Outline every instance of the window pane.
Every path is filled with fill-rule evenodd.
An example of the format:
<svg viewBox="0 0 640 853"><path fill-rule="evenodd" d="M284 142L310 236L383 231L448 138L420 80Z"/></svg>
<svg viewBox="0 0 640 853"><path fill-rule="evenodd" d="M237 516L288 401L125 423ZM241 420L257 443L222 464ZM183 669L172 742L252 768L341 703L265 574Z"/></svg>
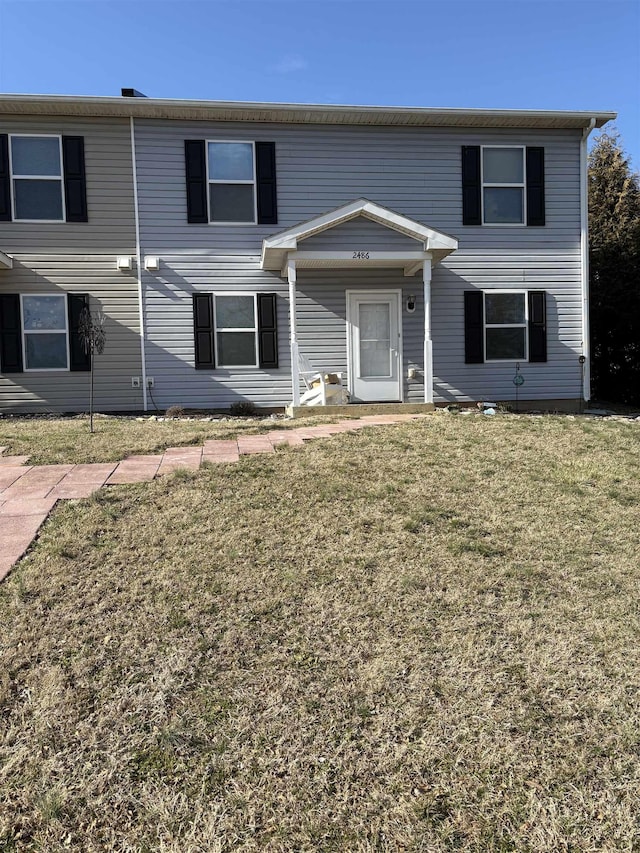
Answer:
<svg viewBox="0 0 640 853"><path fill-rule="evenodd" d="M65 312L66 301L64 296L23 296L23 323L25 331L36 330L65 330L66 326Z"/></svg>
<svg viewBox="0 0 640 853"><path fill-rule="evenodd" d="M379 377L387 377L391 376L391 365L389 341L360 340L360 375L362 378Z"/></svg>
<svg viewBox="0 0 640 853"><path fill-rule="evenodd" d="M254 222L254 185L210 184L210 199L211 221L216 222Z"/></svg>
<svg viewBox="0 0 640 853"><path fill-rule="evenodd" d="M523 183L523 150L519 148L485 148L483 152L483 182L488 183Z"/></svg>
<svg viewBox="0 0 640 853"><path fill-rule="evenodd" d="M486 360L503 359L525 359L525 328L488 328L486 331Z"/></svg>
<svg viewBox="0 0 640 853"><path fill-rule="evenodd" d="M20 137L15 137L11 139L12 162L12 170L14 175L46 175L61 176L60 153L60 144L58 138Z"/></svg>
<svg viewBox="0 0 640 853"><path fill-rule="evenodd" d="M523 190L519 188L484 188L484 223L523 223Z"/></svg>
<svg viewBox="0 0 640 853"><path fill-rule="evenodd" d="M390 343L390 307L388 303L363 303L359 305L360 376L364 378L373 377L387 377L391 375Z"/></svg>
<svg viewBox="0 0 640 853"><path fill-rule="evenodd" d="M239 328L255 329L254 310L254 300L253 296L216 296L215 300L216 312L216 325L218 329Z"/></svg>
<svg viewBox="0 0 640 853"><path fill-rule="evenodd" d="M244 332L219 332L217 337L218 347L218 361L220 366L250 366L255 365L256 361L255 348L255 334Z"/></svg>
<svg viewBox="0 0 640 853"><path fill-rule="evenodd" d="M63 221L62 206L62 196L61 181L53 180L40 180L28 179L26 180L14 180L15 211L16 219L53 220Z"/></svg>
<svg viewBox="0 0 640 853"><path fill-rule="evenodd" d="M253 146L249 143L219 143L209 143L208 151L209 157L209 180L245 180L252 181L254 176L253 153Z"/></svg>
<svg viewBox="0 0 640 853"><path fill-rule="evenodd" d="M66 334L57 333L31 334L26 333L25 338L26 368L31 369L67 369L67 339Z"/></svg>
<svg viewBox="0 0 640 853"><path fill-rule="evenodd" d="M384 340L388 344L390 337L390 307L388 303L362 303L359 308L359 316L360 340Z"/></svg>
<svg viewBox="0 0 640 853"><path fill-rule="evenodd" d="M487 292L485 296L486 324L516 324L525 322L525 303L524 294L495 294Z"/></svg>

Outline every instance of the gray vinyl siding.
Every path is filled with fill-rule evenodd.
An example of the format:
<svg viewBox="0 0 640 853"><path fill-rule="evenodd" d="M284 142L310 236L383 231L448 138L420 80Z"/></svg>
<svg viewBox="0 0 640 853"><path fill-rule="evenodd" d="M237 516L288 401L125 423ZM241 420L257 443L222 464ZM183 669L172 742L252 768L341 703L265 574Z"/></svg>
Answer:
<svg viewBox="0 0 640 853"><path fill-rule="evenodd" d="M142 252L162 257L160 274L146 277L148 375L154 376L159 407L176 403L205 407L226 405L238 399L251 399L259 405L280 405L290 400L287 285L283 277L259 270L262 239L362 196L459 239L459 249L433 270L432 319L434 362L434 392L436 401L514 398L514 363L475 365L464 364L463 292L468 289L507 288L544 289L548 296L548 363L520 365L526 382L520 394L528 399L576 398L580 380L578 360L582 345L580 271L579 131L497 130L283 125L136 120ZM274 140L276 147L279 221L277 225L191 225L187 223L184 165L184 139ZM406 380L408 367L422 367L423 304L421 275L406 279L401 270L333 270L298 271L298 333L306 356L321 369L346 370L345 290L351 286L366 289L395 286L403 288L404 368L404 397L406 401L423 400L422 373L417 381ZM278 292L280 367L275 371L194 371L191 296L193 289L226 290L231 288L251 292L259 289ZM462 226L461 145L519 144L545 147L546 195L546 227ZM420 244L360 219L300 242L299 249L348 251L420 249ZM408 293L418 296L416 313L409 316L404 308Z"/></svg>
<svg viewBox="0 0 640 853"><path fill-rule="evenodd" d="M226 408L237 402L252 401L255 405L266 407L287 405L291 397L291 379L289 339L288 287L278 275L260 270L257 257L246 258L204 255L198 257L164 254L159 273L143 273L146 311L146 360L147 376L154 378L153 398L158 408L163 410L173 405L197 408L215 409ZM195 370L193 319L193 293L214 293L218 292L277 293L278 368L267 370L256 368L216 368L212 370Z"/></svg>
<svg viewBox="0 0 640 853"><path fill-rule="evenodd" d="M335 228L310 237L298 243L298 250L303 251L369 251L374 249L378 251L422 251L423 245L410 237L392 230L378 223L360 217L356 219L346 222Z"/></svg>
<svg viewBox="0 0 640 853"><path fill-rule="evenodd" d="M108 411L141 410L143 405L141 390L132 388L131 376L141 376L141 356L138 317L138 300L135 274L123 274L114 270L114 258L110 255L15 255L13 269L0 272L0 284L4 293L43 293L52 294L89 293L91 311L101 311L106 317L105 327L107 339L104 354L95 358L95 406L97 410ZM88 407L89 373L64 371L0 374L0 413L86 411Z"/></svg>
<svg viewBox="0 0 640 853"><path fill-rule="evenodd" d="M12 254L16 252L31 253L74 253L111 252L123 254L133 254L135 250L135 231L130 127L128 119L5 116L0 117L0 133L73 135L84 137L88 218L87 223L46 223L0 222L0 251Z"/></svg>

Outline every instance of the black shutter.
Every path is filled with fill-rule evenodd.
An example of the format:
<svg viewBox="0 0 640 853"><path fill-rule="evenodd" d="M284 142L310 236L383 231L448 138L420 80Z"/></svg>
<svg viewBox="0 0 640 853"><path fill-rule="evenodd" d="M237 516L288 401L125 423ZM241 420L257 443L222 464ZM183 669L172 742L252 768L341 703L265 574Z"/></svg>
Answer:
<svg viewBox="0 0 640 853"><path fill-rule="evenodd" d="M88 222L87 205L84 145L84 137L62 136L66 216L66 222Z"/></svg>
<svg viewBox="0 0 640 853"><path fill-rule="evenodd" d="M482 225L481 206L481 187L480 146L462 146L462 183L463 205L463 225Z"/></svg>
<svg viewBox="0 0 640 853"><path fill-rule="evenodd" d="M11 212L10 178L8 142L8 134L0 134L0 221L10 221L12 217Z"/></svg>
<svg viewBox="0 0 640 853"><path fill-rule="evenodd" d="M195 369L211 369L215 367L214 341L213 312L213 304L211 294L193 294Z"/></svg>
<svg viewBox="0 0 640 853"><path fill-rule="evenodd" d="M256 149L256 175L258 224L277 224L277 198L276 175L275 143L259 141L255 143Z"/></svg>
<svg viewBox="0 0 640 853"><path fill-rule="evenodd" d="M484 299L482 290L464 291L464 316L465 338L465 363L484 363Z"/></svg>
<svg viewBox="0 0 640 853"><path fill-rule="evenodd" d="M526 152L527 212L527 226L545 226L545 189L544 166L544 147L527 147Z"/></svg>
<svg viewBox="0 0 640 853"><path fill-rule="evenodd" d="M529 291L528 296L528 309L529 317L528 321L529 331L529 362L547 362L547 356L546 307L546 291Z"/></svg>
<svg viewBox="0 0 640 853"><path fill-rule="evenodd" d="M23 372L22 351L20 297L16 294L0 294L0 372L4 374L13 373L19 373Z"/></svg>
<svg viewBox="0 0 640 853"><path fill-rule="evenodd" d="M79 324L82 313L85 309L89 310L89 296L86 294L67 294L67 301L69 328L69 337L70 371L90 371L91 367L91 354L85 350L79 335Z"/></svg>
<svg viewBox="0 0 640 853"><path fill-rule="evenodd" d="M258 308L259 363L260 368L278 368L277 318L276 295L272 293L257 294Z"/></svg>
<svg viewBox="0 0 640 853"><path fill-rule="evenodd" d="M187 202L187 218L189 223L208 223L207 183L206 178L205 140L185 140L185 167Z"/></svg>

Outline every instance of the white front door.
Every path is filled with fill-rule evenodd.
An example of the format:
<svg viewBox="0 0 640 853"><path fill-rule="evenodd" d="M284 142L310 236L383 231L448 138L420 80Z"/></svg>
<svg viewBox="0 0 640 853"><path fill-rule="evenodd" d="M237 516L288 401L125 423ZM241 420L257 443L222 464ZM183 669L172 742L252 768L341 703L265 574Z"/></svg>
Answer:
<svg viewBox="0 0 640 853"><path fill-rule="evenodd" d="M348 305L347 321L348 327L350 376L349 386L352 402L376 402L401 401L401 291L381 291L375 292L351 291L347 293Z"/></svg>

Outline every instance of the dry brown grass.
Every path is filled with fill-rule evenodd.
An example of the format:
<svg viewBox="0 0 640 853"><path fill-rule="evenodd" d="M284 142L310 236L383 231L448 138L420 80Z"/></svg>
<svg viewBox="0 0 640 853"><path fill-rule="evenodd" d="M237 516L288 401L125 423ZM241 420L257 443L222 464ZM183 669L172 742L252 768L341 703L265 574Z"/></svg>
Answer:
<svg viewBox="0 0 640 853"><path fill-rule="evenodd" d="M441 415L401 427L379 428L198 472L103 492L94 500L57 508L30 554L0 587L0 720L0 849L22 851L421 851L631 851L640 849L638 526L640 431L636 425L551 418L466 418Z"/></svg>
<svg viewBox="0 0 640 853"><path fill-rule="evenodd" d="M255 433L301 425L301 421L278 418L238 418L209 421L203 419L151 421L148 416L141 421L134 417L98 416L95 423L96 433L90 434L87 416L65 418L0 418L0 446L7 446L6 454L29 455L31 464L86 463L116 461L128 455L159 453L171 446L198 445L207 439L233 438L237 435ZM305 425L336 419L321 417L303 421Z"/></svg>

